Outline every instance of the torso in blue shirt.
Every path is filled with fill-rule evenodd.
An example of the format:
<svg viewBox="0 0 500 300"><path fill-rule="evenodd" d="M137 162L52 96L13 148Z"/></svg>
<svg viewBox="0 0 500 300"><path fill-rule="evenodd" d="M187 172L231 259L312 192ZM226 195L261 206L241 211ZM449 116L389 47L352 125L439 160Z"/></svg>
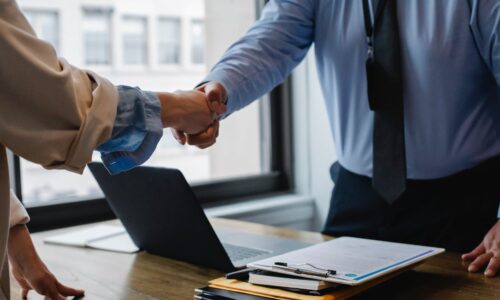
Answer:
<svg viewBox="0 0 500 300"><path fill-rule="evenodd" d="M408 177L414 179L428 179L446 176L474 166L487 159L500 154L500 99L499 94L500 70L500 1L486 0L406 0L397 2L401 36L404 77L405 130ZM262 18L245 37L233 46L206 80L218 80L228 89L230 110L234 111L246 105L281 81L305 55L310 45L314 41L319 75L338 157L342 165L355 173L372 176L372 145L373 113L369 110L366 92L365 60L367 50L361 0L284 0L270 2Z"/></svg>

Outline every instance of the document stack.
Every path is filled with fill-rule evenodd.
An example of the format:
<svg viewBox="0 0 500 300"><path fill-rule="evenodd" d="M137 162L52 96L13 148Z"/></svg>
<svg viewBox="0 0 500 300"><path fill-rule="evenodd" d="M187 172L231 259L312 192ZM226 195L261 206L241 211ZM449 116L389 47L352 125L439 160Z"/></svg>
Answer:
<svg viewBox="0 0 500 300"><path fill-rule="evenodd" d="M443 252L445 249L346 237L337 239L248 264L247 269L227 274L225 278L220 278L210 281L207 287L195 290L195 299L210 300L251 300L266 299L299 300L328 300L347 299L396 276L412 268L425 259Z"/></svg>

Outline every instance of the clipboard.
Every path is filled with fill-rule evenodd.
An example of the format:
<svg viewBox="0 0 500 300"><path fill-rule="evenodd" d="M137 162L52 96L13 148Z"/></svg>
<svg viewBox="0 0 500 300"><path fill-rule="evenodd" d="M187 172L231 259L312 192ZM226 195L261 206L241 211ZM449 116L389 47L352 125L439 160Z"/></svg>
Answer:
<svg viewBox="0 0 500 300"><path fill-rule="evenodd" d="M284 274L354 286L361 284L415 264L445 251L445 249L415 245L382 241L350 237L342 237L333 240L248 264L247 267Z"/></svg>

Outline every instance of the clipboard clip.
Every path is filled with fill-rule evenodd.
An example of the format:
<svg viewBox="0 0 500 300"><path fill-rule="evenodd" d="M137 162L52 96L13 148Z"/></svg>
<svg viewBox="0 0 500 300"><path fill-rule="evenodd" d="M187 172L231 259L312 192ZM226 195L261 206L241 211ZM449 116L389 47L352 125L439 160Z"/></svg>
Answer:
<svg viewBox="0 0 500 300"><path fill-rule="evenodd" d="M320 268L308 263L306 263L295 265L291 265L285 262L275 262L272 268L275 268L285 270L296 274L301 275L301 274L326 278L335 276L337 274L337 270L325 269ZM317 270L312 270L298 267L300 266L308 266Z"/></svg>

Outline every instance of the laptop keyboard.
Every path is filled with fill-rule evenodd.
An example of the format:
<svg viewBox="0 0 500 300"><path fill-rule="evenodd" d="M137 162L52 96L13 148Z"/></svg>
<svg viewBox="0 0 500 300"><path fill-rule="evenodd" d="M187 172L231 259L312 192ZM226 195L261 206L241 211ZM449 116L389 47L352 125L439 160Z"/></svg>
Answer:
<svg viewBox="0 0 500 300"><path fill-rule="evenodd" d="M223 243L223 246L231 260L234 261L246 260L263 255L269 254L273 252L269 251L250 248L231 244Z"/></svg>

